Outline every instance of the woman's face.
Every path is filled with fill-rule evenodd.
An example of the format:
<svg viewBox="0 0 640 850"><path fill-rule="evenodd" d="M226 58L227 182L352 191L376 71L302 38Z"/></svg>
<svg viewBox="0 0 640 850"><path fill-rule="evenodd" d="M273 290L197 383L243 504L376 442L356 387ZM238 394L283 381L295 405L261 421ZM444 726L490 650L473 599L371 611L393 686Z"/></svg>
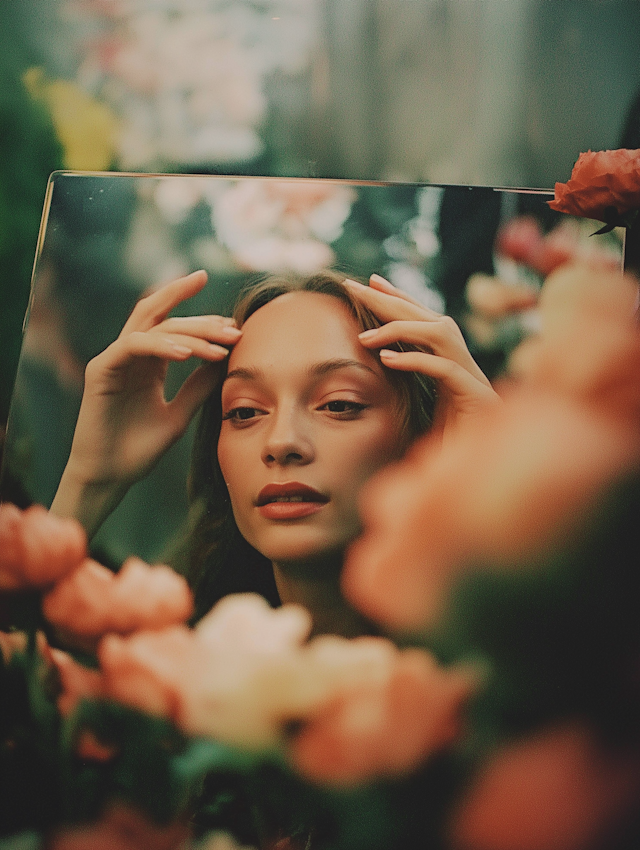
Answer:
<svg viewBox="0 0 640 850"><path fill-rule="evenodd" d="M379 362L357 339L360 327L340 299L321 293L293 292L276 298L250 316L243 326L243 335L230 354L228 373L222 389L222 426L218 446L218 460L229 491L235 519L242 534L251 545L276 564L297 563L341 552L360 530L357 506L358 496L363 483L382 466L399 457L405 447L398 394L387 379Z"/></svg>

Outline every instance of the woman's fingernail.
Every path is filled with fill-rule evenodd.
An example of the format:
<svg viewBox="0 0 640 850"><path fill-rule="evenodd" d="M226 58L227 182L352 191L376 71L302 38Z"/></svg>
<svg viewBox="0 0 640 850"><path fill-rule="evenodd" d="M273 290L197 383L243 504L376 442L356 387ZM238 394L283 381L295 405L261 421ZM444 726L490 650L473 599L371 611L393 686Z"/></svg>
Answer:
<svg viewBox="0 0 640 850"><path fill-rule="evenodd" d="M378 329L369 329L358 334L359 340L366 340L376 335Z"/></svg>
<svg viewBox="0 0 640 850"><path fill-rule="evenodd" d="M177 353L182 355L186 357L190 356L194 353L190 348L179 344L171 343L173 348Z"/></svg>
<svg viewBox="0 0 640 850"><path fill-rule="evenodd" d="M374 281L385 285L391 288L395 288L390 282L381 276L377 274L372 274L370 277L370 281Z"/></svg>
<svg viewBox="0 0 640 850"><path fill-rule="evenodd" d="M225 326L221 329L220 333L229 339L237 340L242 334L241 330L235 327L231 326Z"/></svg>
<svg viewBox="0 0 640 850"><path fill-rule="evenodd" d="M344 284L348 286L352 286L361 288L365 285L361 283L352 279L346 278L345 278L343 282Z"/></svg>
<svg viewBox="0 0 640 850"><path fill-rule="evenodd" d="M395 351L387 349L381 349L379 353L380 357L386 359L394 359L398 357L399 353Z"/></svg>

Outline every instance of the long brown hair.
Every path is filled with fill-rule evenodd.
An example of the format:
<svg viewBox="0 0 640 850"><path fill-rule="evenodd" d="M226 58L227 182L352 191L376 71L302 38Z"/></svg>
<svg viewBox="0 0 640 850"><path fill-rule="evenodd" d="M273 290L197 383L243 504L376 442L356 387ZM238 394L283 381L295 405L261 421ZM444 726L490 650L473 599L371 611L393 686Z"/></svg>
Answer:
<svg viewBox="0 0 640 850"><path fill-rule="evenodd" d="M209 397L201 410L193 447L189 486L192 516L187 553L186 575L195 591L196 601L195 620L204 615L219 598L233 592L259 592L274 605L279 603L271 562L246 542L236 526L227 489L218 463L216 450L222 422L221 384ZM279 296L290 292L301 291L328 294L345 304L363 331L378 327L382 324L371 311L360 303L342 282L344 278L333 272L325 271L307 278L289 277L272 277L249 286L242 292L234 310L234 318L239 328L256 311ZM414 373L392 371L383 366L391 384L398 389L400 401L399 412L408 443L431 427L436 397L433 379Z"/></svg>

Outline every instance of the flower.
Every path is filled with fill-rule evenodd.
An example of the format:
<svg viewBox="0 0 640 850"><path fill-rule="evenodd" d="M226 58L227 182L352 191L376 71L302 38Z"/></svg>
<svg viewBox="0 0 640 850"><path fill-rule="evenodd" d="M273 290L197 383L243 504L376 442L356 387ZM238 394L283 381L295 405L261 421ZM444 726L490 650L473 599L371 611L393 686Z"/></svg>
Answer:
<svg viewBox="0 0 640 850"><path fill-rule="evenodd" d="M449 828L450 838L448 845L454 850L584 850L618 843L610 831L616 834L621 824L637 810L640 794L640 762L629 752L616 753L607 751L586 724L573 720L559 726L544 729L524 739L506 745L483 764L455 807Z"/></svg>
<svg viewBox="0 0 640 850"><path fill-rule="evenodd" d="M103 697L104 689L101 673L97 670L89 668L79 663L65 651L47 646L44 651L47 662L57 671L59 690L57 698L57 706L61 715L66 717L71 714L81 699L93 699Z"/></svg>
<svg viewBox="0 0 640 850"><path fill-rule="evenodd" d="M35 505L23 511L11 504L0 504L0 591L47 587L58 581L77 567L86 556L86 536L80 524L75 520L57 517L49 513L43 506Z"/></svg>
<svg viewBox="0 0 640 850"><path fill-rule="evenodd" d="M573 168L570 180L566 183L555 183L555 198L548 205L554 210L572 215L594 219L609 223L613 215L619 218L630 211L640 208L640 150L619 149L581 153Z"/></svg>
<svg viewBox="0 0 640 850"><path fill-rule="evenodd" d="M257 752L281 745L287 723L308 718L347 688L387 679L396 653L391 641L380 638L347 639L324 635L305 642L311 628L310 616L302 606L285 605L274 611L256 594L239 594L225 597L193 629L177 626L153 632L140 632L125 638L109 634L99 644L98 655L109 698L167 718L188 734L208 737Z"/></svg>
<svg viewBox="0 0 640 850"><path fill-rule="evenodd" d="M445 608L448 591L471 561L494 570L532 565L577 533L594 509L603 490L629 469L638 465L640 450L636 426L609 418L574 401L528 387L507 397L504 406L494 410L440 450L431 440L418 444L398 467L384 471L371 481L361 507L366 533L350 550L343 575L343 589L348 599L369 616L393 628L421 628L433 625Z"/></svg>
<svg viewBox="0 0 640 850"><path fill-rule="evenodd" d="M123 565L119 572L115 573L91 559L86 559L80 567L44 595L42 606L45 618L74 644L75 637L91 644L108 631L125 635L144 628L161 628L184 621L191 615L193 604L192 595L184 578L165 565L149 566L139 559L131 556Z"/></svg>
<svg viewBox="0 0 640 850"><path fill-rule="evenodd" d="M110 804L98 819L90 823L64 827L53 834L47 842L47 850L179 850L186 847L189 830L185 822L179 819L165 825L155 825L143 813L122 802L115 802Z"/></svg>
<svg viewBox="0 0 640 850"><path fill-rule="evenodd" d="M374 778L403 775L416 768L431 755L440 751L457 739L462 729L462 708L479 683L479 678L469 670L446 669L437 665L432 655L417 649L410 649L397 652L384 678L347 688L315 716L291 742L291 757L296 770L311 780L341 786L356 785Z"/></svg>

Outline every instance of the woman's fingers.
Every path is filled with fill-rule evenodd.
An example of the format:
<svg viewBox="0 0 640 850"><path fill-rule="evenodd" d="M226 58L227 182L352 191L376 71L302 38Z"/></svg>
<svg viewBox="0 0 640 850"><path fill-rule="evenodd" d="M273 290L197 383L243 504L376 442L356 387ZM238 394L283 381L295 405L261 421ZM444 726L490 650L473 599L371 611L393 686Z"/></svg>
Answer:
<svg viewBox="0 0 640 850"><path fill-rule="evenodd" d="M360 343L370 349L381 348L397 342L420 346L441 357L449 359L459 364L478 380L487 385L490 383L469 352L461 332L454 320L447 316L441 316L435 321L393 321L379 328L364 332L359 335Z"/></svg>
<svg viewBox="0 0 640 850"><path fill-rule="evenodd" d="M172 317L165 320L151 329L151 332L156 332L174 334L181 334L198 337L209 341L228 345L237 342L243 332L234 326L233 319L214 315L198 315L183 317Z"/></svg>
<svg viewBox="0 0 640 850"><path fill-rule="evenodd" d="M499 398L486 378L481 384L465 367L454 361L434 354L419 352L398 352L384 349L379 352L382 363L389 368L401 371L417 372L431 377L438 381L441 387L445 389L450 396L467 399L475 406L478 401L482 403Z"/></svg>
<svg viewBox="0 0 640 850"><path fill-rule="evenodd" d="M384 291L373 286L367 286L351 280L346 280L345 283L360 302L370 309L382 322L388 322L396 320L415 321L434 321L441 318L441 314L427 308L402 293L390 284ZM385 280L379 277L380 282ZM373 281L377 276L372 276Z"/></svg>
<svg viewBox="0 0 640 850"><path fill-rule="evenodd" d="M180 303L201 291L207 283L207 273L203 270L199 270L169 283L153 291L148 295L144 296L136 305L124 326L120 336L126 335L134 331L145 331L150 329L166 318L170 311Z"/></svg>

